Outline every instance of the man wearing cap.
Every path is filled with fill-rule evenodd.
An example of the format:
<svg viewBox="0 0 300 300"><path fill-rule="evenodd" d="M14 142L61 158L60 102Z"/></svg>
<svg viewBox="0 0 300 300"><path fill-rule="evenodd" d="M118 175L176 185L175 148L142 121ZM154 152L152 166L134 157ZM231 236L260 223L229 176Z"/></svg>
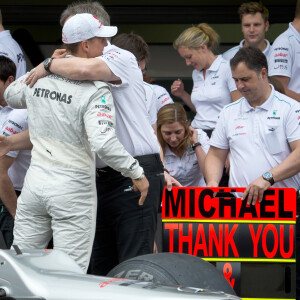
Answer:
<svg viewBox="0 0 300 300"><path fill-rule="evenodd" d="M102 254L97 255L97 259L93 260L92 274L104 275L118 263L138 255L152 253L157 220L157 212L160 204L163 187L163 167L159 155L160 149L153 129L150 123L144 99L145 95L142 74L143 62L139 65L136 58L133 54L110 43L104 50L103 56L89 59L76 58L52 60L50 70L55 73L65 72L66 77L86 80L93 78L106 81L111 88L116 108L116 133L118 138L128 152L139 161L144 170L150 185L148 194L143 206L136 206L137 194L133 192L131 182L121 174L106 166L103 161L97 159L97 185L98 205L106 214L106 218L110 220L110 227L98 218L95 240L103 248L93 249ZM47 74L42 63L25 81L33 80L32 86L39 76L39 73ZM65 19L75 11L67 8L68 13L63 13ZM108 13L97 11L97 17L102 20L102 16ZM85 2L81 9L88 9L89 3ZM80 7L75 4L74 8Z"/></svg>
<svg viewBox="0 0 300 300"><path fill-rule="evenodd" d="M29 116L29 128L30 138L33 145L31 164L26 176L22 194L18 201L14 232L14 243L21 248L45 248L53 234L54 247L67 253L74 258L81 268L86 271L89 263L95 231L96 205L95 170L94 152L111 167L122 173L125 177L131 177L135 186L141 191L140 205L142 205L148 191L148 183L138 162L122 147L115 134L115 111L112 97L109 87L104 83L97 81L75 81L53 74L42 79L31 89L25 83L25 75L6 89L5 98L10 106L17 108L27 107ZM103 48L107 45L106 37L110 37L116 34L118 28L102 25L100 21L91 14L79 14L70 18L65 24L62 34L62 40L72 55L87 58L102 55ZM45 69L51 64L51 58L45 62Z"/></svg>

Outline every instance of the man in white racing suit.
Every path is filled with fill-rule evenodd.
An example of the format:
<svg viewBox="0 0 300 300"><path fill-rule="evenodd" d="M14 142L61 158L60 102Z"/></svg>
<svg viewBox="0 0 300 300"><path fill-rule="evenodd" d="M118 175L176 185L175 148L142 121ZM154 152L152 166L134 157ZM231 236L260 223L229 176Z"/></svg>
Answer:
<svg viewBox="0 0 300 300"><path fill-rule="evenodd" d="M148 183L139 164L123 147L116 137L114 128L115 122L115 112L112 96L109 88L105 83L97 81L80 81L72 80L53 74L41 79L31 90L25 83L26 76L22 77L5 90L5 97L9 105L15 108L27 108L29 117L29 132L31 141L33 145L31 164L25 179L22 195L18 200L14 232L14 243L21 248L45 248L53 234L54 249L59 249L67 253L76 260L82 269L86 271L89 263L95 230L96 206L95 165L94 152L110 166L120 172L125 176L133 179L134 184L141 192L140 205L147 195ZM110 37L116 34L117 28L103 25L98 19L90 14L78 14L69 19L65 24L62 34L62 39L73 55L80 57L93 57L102 55L103 48L107 45L106 37ZM45 68L52 62L45 60Z"/></svg>

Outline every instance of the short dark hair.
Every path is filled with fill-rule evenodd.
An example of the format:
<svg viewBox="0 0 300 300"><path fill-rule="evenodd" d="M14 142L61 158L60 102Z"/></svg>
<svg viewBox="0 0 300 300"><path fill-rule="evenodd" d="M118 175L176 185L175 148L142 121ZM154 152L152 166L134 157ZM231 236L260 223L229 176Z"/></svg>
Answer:
<svg viewBox="0 0 300 300"><path fill-rule="evenodd" d="M4 82L6 82L9 77L10 76L14 76L12 77L16 78L16 66L14 62L12 60L5 56L0 56L0 80Z"/></svg>
<svg viewBox="0 0 300 300"><path fill-rule="evenodd" d="M132 33L123 33L116 36L116 37L112 39L112 44L120 48L128 51L135 55L136 58L138 62L142 61L143 60L148 61L150 57L150 54L149 47L145 41L142 37L136 34Z"/></svg>
<svg viewBox="0 0 300 300"><path fill-rule="evenodd" d="M261 68L266 68L268 71L268 65L266 57L258 48L253 47L249 46L250 47L244 47L240 49L230 61L230 63L231 69L235 69L240 62L244 62L246 66L250 69L256 71L254 72L258 73L263 69Z"/></svg>
<svg viewBox="0 0 300 300"><path fill-rule="evenodd" d="M269 12L267 8L260 2L245 2L239 7L238 11L240 18L241 22L243 17L246 14L252 14L261 13L265 23L268 21L269 17Z"/></svg>

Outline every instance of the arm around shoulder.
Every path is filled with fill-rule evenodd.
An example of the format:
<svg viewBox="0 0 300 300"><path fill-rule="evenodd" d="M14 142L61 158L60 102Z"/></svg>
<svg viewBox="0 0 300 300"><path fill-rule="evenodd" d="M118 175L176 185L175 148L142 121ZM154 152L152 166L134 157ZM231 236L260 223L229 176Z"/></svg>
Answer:
<svg viewBox="0 0 300 300"><path fill-rule="evenodd" d="M107 81L120 80L110 69L104 61L100 58L80 58L74 57L71 58L54 59L52 63L50 68L51 72L74 80L96 80Z"/></svg>

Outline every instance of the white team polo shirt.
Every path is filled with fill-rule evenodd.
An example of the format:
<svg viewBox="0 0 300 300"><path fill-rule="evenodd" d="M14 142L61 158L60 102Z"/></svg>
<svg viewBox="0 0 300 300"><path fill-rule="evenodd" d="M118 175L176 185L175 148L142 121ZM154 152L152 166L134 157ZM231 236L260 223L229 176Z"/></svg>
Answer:
<svg viewBox="0 0 300 300"><path fill-rule="evenodd" d="M145 99L145 101L147 109L149 121L151 125L155 124L157 120L156 101L156 95L154 92L153 86L144 81Z"/></svg>
<svg viewBox="0 0 300 300"><path fill-rule="evenodd" d="M289 23L289 27L287 30L277 37L272 46L269 58L269 76L276 76L276 75L289 77L290 79L288 86L288 89L300 94L300 81L299 77L300 73L300 33L293 27L292 23Z"/></svg>
<svg viewBox="0 0 300 300"><path fill-rule="evenodd" d="M170 172L170 175L180 182L184 187L205 187L206 185L203 175L201 171L198 163L197 156L194 150L190 149L184 153L181 159L174 153L170 149L167 144L166 149L164 156L164 161L166 169ZM205 153L207 153L209 149L209 139L206 133L200 129L196 129L198 130L198 140L201 144L201 146Z"/></svg>
<svg viewBox="0 0 300 300"><path fill-rule="evenodd" d="M167 90L163 87L158 85L152 84L151 84L153 88L156 95L157 100L156 101L156 108L157 112L158 112L160 108L167 104L174 103L173 100Z"/></svg>
<svg viewBox="0 0 300 300"><path fill-rule="evenodd" d="M193 89L191 95L191 100L196 109L196 114L192 124L193 127L208 130L214 129L217 118L222 108L232 101L230 93L237 89L234 81L232 77L229 62L223 59L222 56L217 56L210 68L206 70L205 80L203 76L203 71L194 70L192 75L193 79Z"/></svg>
<svg viewBox="0 0 300 300"><path fill-rule="evenodd" d="M9 30L5 30L5 31L0 32L0 54L1 56L5 56L9 58L15 63L17 71L16 74L16 79L20 77L26 73L26 63L24 55L19 45L12 37Z"/></svg>
<svg viewBox="0 0 300 300"><path fill-rule="evenodd" d="M223 58L229 61L230 61L241 48L243 48L243 46L245 39L243 39L238 46L236 46L230 49L223 53ZM271 46L269 41L265 39L265 41L267 45L265 49L263 51L263 55L264 53L267 59L268 59L271 50Z"/></svg>
<svg viewBox="0 0 300 300"><path fill-rule="evenodd" d="M104 55L98 58L103 60L115 75L121 79L121 84L115 84L109 83L114 100L116 112L116 135L121 143L132 156L137 156L160 153L159 145L153 129L149 121L145 100L145 94L142 73L139 67L135 56L130 52L110 44L104 48ZM101 168L106 165L97 157L97 167Z"/></svg>
<svg viewBox="0 0 300 300"><path fill-rule="evenodd" d="M272 91L268 99L260 106L253 108L244 97L237 101L226 106L221 113L215 129L210 140L210 145L223 149L230 149L230 169L229 186L236 187L247 187L251 182L283 161L290 153L289 143L300 139L300 104L296 101L274 90L272 85ZM300 186L300 175L298 174L292 177L274 184L273 187L290 187L298 190Z"/></svg>
<svg viewBox="0 0 300 300"><path fill-rule="evenodd" d="M0 134L8 136L15 134L28 129L28 118L26 109L12 109L11 107L7 106L4 107L0 106ZM5 155L15 158L14 162L8 171L8 175L11 180L15 190L21 191L22 189L25 175L30 164L31 156L31 150L23 150L21 151L10 151Z"/></svg>

